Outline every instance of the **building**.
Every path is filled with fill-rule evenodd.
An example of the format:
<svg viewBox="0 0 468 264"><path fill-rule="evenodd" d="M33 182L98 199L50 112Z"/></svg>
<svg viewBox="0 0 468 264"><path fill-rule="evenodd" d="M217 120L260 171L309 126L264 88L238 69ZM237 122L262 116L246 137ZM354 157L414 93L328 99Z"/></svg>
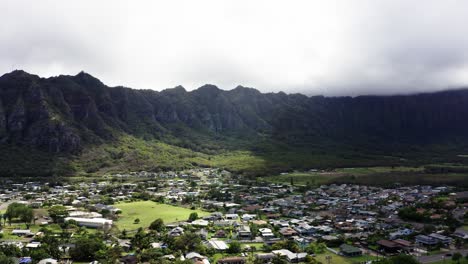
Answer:
<svg viewBox="0 0 468 264"><path fill-rule="evenodd" d="M265 238L270 238L274 237L274 235L271 229L267 228L260 228L259 231L260 232L262 237Z"/></svg>
<svg viewBox="0 0 468 264"><path fill-rule="evenodd" d="M220 259L216 262L219 264L245 264L246 262L246 261L245 257L228 257Z"/></svg>
<svg viewBox="0 0 468 264"><path fill-rule="evenodd" d="M386 253L397 253L401 248L399 244L389 240L380 240L376 242L380 250Z"/></svg>
<svg viewBox="0 0 468 264"><path fill-rule="evenodd" d="M279 250L273 250L272 253L279 256L285 256L288 260L290 262L298 263L302 261L306 258L307 254L308 253L294 253L289 250L285 249L281 249Z"/></svg>
<svg viewBox="0 0 468 264"><path fill-rule="evenodd" d="M448 245L452 242L452 238L436 233L433 233L428 236L431 237L435 239L439 242L443 243L444 245Z"/></svg>
<svg viewBox="0 0 468 264"><path fill-rule="evenodd" d="M220 240L209 240L205 242L205 244L208 248L212 248L219 251L224 251L228 249L228 246L224 241Z"/></svg>
<svg viewBox="0 0 468 264"><path fill-rule="evenodd" d="M250 239L252 236L252 234L249 226L247 225L243 225L239 227L238 234L239 239Z"/></svg>
<svg viewBox="0 0 468 264"><path fill-rule="evenodd" d="M113 222L114 221L102 218L86 218L72 217L68 217L63 220L68 221L72 220L75 221L80 226L82 226L94 228L105 228L103 227L109 228L112 226Z"/></svg>
<svg viewBox="0 0 468 264"><path fill-rule="evenodd" d="M353 257L362 255L362 253L361 249L358 248L347 244L342 244L340 247L340 254L344 256L351 257Z"/></svg>
<svg viewBox="0 0 468 264"><path fill-rule="evenodd" d="M439 244L438 243L437 239L434 238L429 236L423 235L419 235L415 237L415 240L416 244L422 245L425 246L433 246L437 244Z"/></svg>

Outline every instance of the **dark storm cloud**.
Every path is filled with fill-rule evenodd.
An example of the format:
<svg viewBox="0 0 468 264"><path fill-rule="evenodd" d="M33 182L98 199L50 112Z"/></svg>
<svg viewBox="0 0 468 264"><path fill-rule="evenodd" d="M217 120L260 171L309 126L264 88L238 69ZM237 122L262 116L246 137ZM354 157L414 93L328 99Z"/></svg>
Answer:
<svg viewBox="0 0 468 264"><path fill-rule="evenodd" d="M44 76L71 74L84 70L94 75L110 85L123 85L136 88L162 89L180 84L190 89L212 82L225 90L239 85L255 87L265 92L270 91L302 92L308 94L343 95L409 93L462 87L468 84L468 36L464 27L468 24L468 2L464 1L238 1L172 1L168 2L144 1L131 2L127 1L27 1L19 0L2 3L3 10L0 22L0 72L7 72L17 68Z"/></svg>

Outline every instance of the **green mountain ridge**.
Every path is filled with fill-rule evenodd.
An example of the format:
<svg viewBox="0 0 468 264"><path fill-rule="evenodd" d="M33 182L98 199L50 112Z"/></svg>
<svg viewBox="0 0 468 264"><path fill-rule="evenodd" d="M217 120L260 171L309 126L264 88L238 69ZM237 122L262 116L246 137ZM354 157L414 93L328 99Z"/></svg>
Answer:
<svg viewBox="0 0 468 264"><path fill-rule="evenodd" d="M42 78L19 70L0 76L0 176L27 175L65 175L81 173L100 173L134 170L163 170L196 166L216 166L258 175L292 169L338 166L363 166L399 164L403 159L416 164L430 160L445 160L465 151L468 140L468 90L457 90L423 94L391 96L328 97L278 93L262 93L252 88L238 87L229 91L222 90L213 85L205 85L193 91L178 87L161 91L139 90L122 87L108 87L96 78L83 72L76 75Z"/></svg>

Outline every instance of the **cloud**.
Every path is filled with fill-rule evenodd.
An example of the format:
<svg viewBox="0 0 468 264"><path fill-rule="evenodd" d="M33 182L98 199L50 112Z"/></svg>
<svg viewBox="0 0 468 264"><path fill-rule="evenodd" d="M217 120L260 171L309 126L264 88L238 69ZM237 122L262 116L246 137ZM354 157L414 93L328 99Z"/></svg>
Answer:
<svg viewBox="0 0 468 264"><path fill-rule="evenodd" d="M206 0L194 1L139 1L135 2L115 0L91 1L33 1L17 0L2 3L3 12L0 21L0 72L21 69L47 77L62 74L75 74L82 70L91 73L107 84L159 90L179 84L191 90L209 82L225 89L231 89L238 85L253 87L265 92L272 91L300 92L308 94L343 95L410 93L460 87L468 84L468 37L466 33L468 1L406 1L402 0L362 1L249 1L245 0L227 1Z"/></svg>

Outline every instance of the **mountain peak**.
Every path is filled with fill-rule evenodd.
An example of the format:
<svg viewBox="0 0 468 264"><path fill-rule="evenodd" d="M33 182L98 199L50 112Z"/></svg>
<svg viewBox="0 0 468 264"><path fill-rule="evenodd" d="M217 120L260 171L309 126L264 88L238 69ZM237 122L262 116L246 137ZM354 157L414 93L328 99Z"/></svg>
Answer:
<svg viewBox="0 0 468 264"><path fill-rule="evenodd" d="M0 78L40 78L36 75L34 75L27 72L23 70L17 69L9 73L7 73L1 76Z"/></svg>
<svg viewBox="0 0 468 264"><path fill-rule="evenodd" d="M220 89L215 85L210 84L206 84L202 86L195 90L210 91L221 91L221 89Z"/></svg>
<svg viewBox="0 0 468 264"><path fill-rule="evenodd" d="M241 86L243 85L238 85L237 87L230 91L232 91L232 92L249 93L256 93L260 94L260 90L259 92L257 89L249 87Z"/></svg>
<svg viewBox="0 0 468 264"><path fill-rule="evenodd" d="M179 85L173 88L169 88L165 89L162 91L163 93L176 94L183 94L187 93L186 89L183 86Z"/></svg>
<svg viewBox="0 0 468 264"><path fill-rule="evenodd" d="M223 91L216 86L211 84L206 84L193 91L191 91L195 94L206 96L215 96L219 94L219 93Z"/></svg>
<svg viewBox="0 0 468 264"><path fill-rule="evenodd" d="M83 71L81 71L76 75L75 74L74 79L79 83L84 85L88 85L99 86L104 84L98 79L90 74Z"/></svg>

